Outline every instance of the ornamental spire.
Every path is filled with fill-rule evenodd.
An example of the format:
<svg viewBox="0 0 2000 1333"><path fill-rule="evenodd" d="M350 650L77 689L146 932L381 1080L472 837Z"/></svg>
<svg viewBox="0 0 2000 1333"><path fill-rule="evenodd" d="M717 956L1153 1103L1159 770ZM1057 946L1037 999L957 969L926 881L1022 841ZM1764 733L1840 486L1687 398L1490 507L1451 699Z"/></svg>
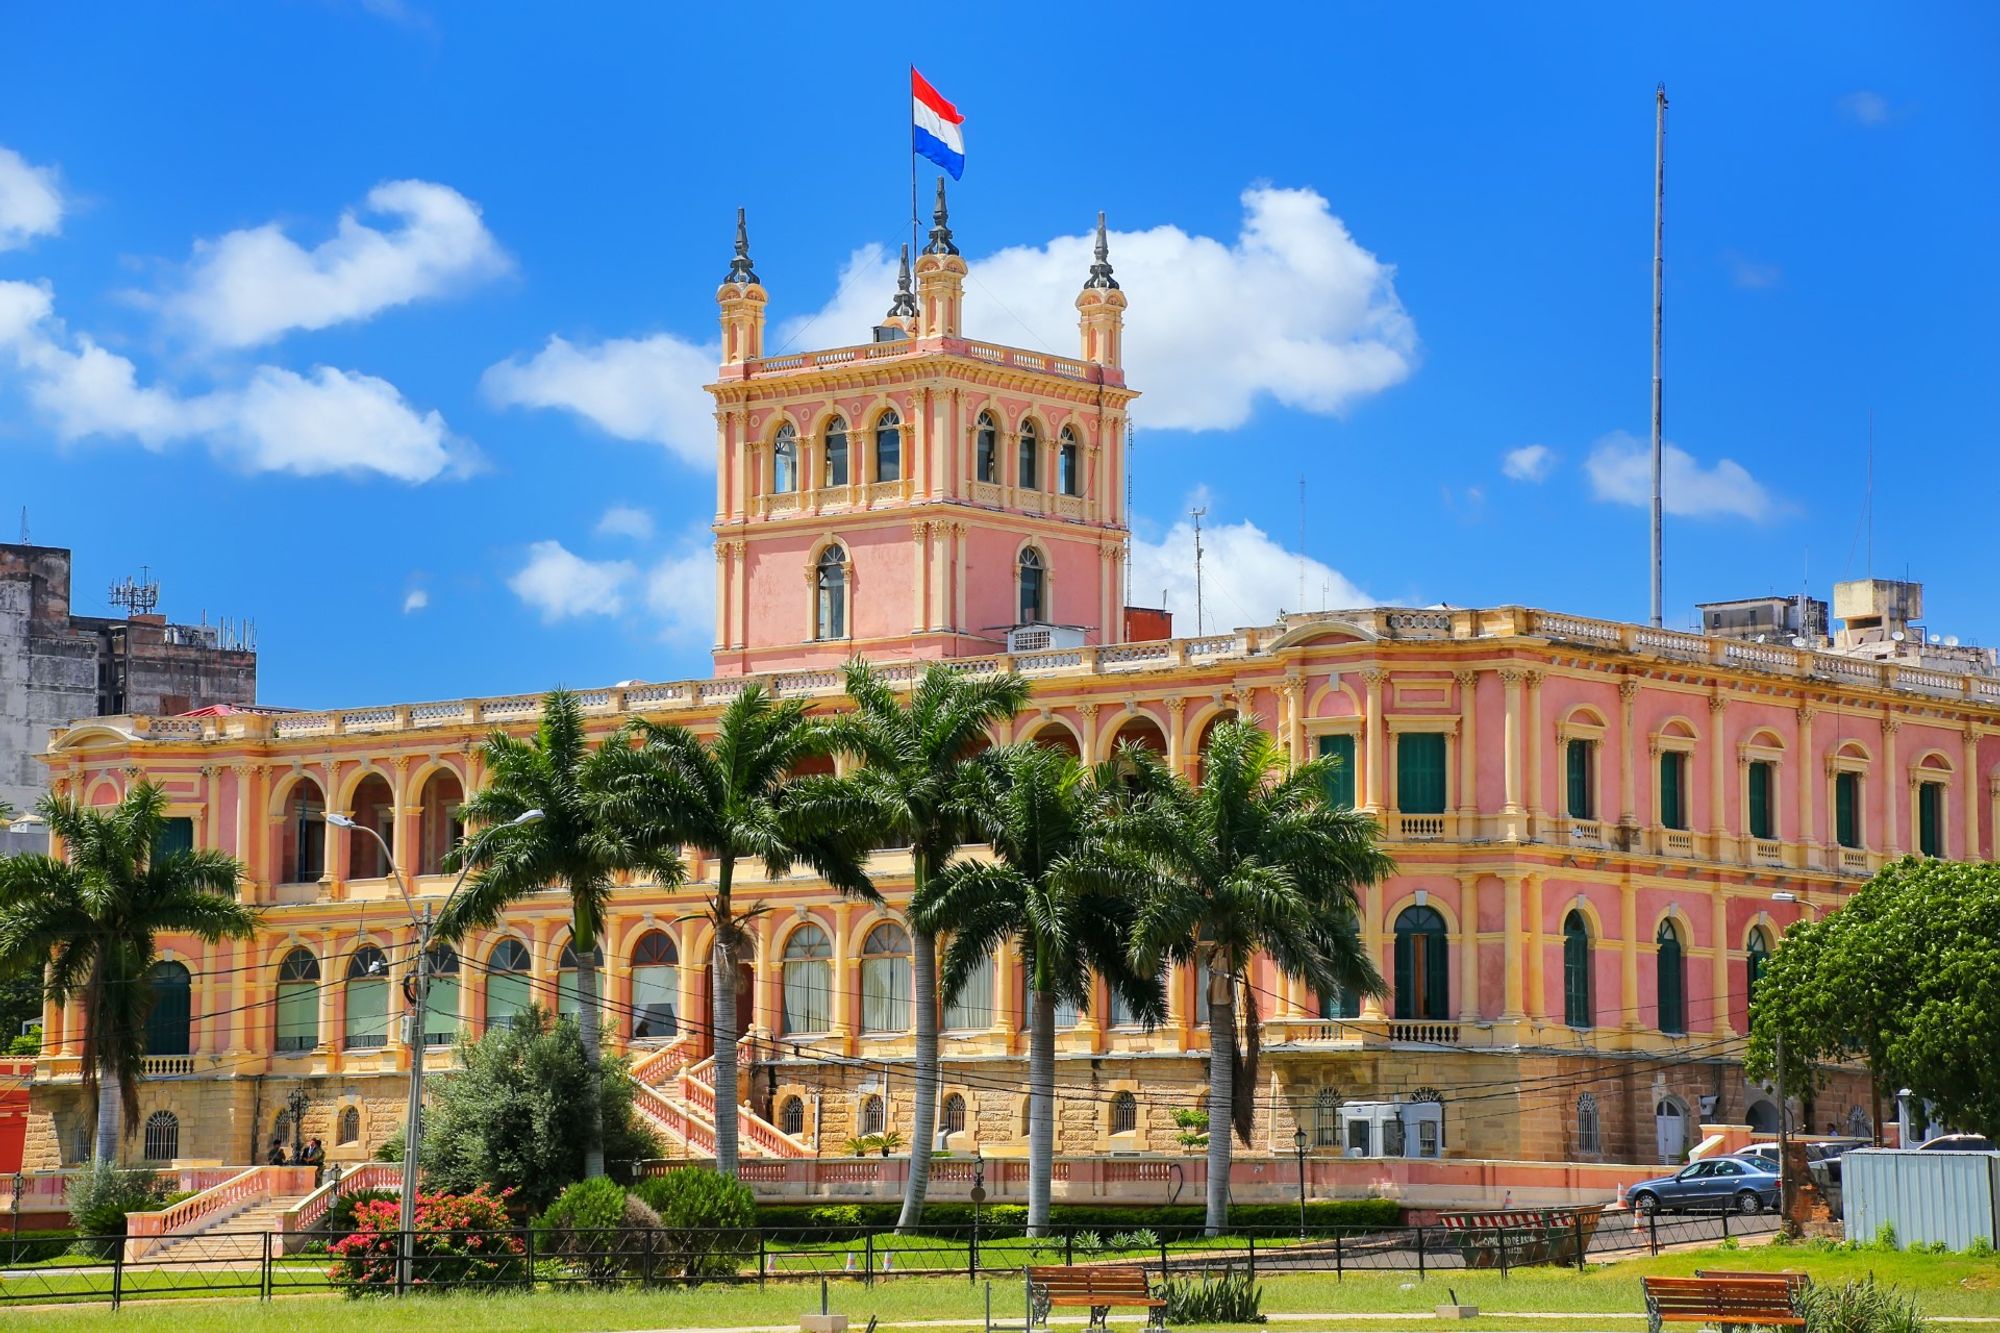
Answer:
<svg viewBox="0 0 2000 1333"><path fill-rule="evenodd" d="M960 253L954 242L951 230L949 226L944 176L940 175L937 180L936 199L934 214L934 225L929 234L929 242L922 253L928 255L956 255Z"/></svg>
<svg viewBox="0 0 2000 1333"><path fill-rule="evenodd" d="M1086 289L1118 289L1119 285L1112 275L1112 267L1108 260L1108 245L1105 214L1101 209L1098 213L1094 252L1094 262L1090 267L1089 276L1084 285Z"/></svg>
<svg viewBox="0 0 2000 1333"><path fill-rule="evenodd" d="M736 236L734 246L734 253L725 282L745 285L759 284L760 280L753 270L749 252L745 209L739 207L737 211Z"/></svg>
<svg viewBox="0 0 2000 1333"><path fill-rule="evenodd" d="M914 319L919 315L919 308L912 290L909 256L909 245L901 246L901 255L897 283L897 291L887 316L892 319L906 317Z"/></svg>

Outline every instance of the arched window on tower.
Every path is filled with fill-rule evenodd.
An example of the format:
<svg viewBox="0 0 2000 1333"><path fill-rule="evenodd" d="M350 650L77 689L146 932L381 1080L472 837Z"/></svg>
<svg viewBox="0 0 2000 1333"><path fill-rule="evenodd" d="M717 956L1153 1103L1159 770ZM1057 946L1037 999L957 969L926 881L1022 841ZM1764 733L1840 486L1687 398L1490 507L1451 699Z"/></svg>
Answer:
<svg viewBox="0 0 2000 1333"><path fill-rule="evenodd" d="M1573 910L1566 915L1563 930L1563 966L1565 1022L1572 1027L1585 1028L1595 1025L1591 983L1591 944L1587 924L1581 912Z"/></svg>
<svg viewBox="0 0 2000 1333"><path fill-rule="evenodd" d="M1017 484L1019 488L1031 490L1038 488L1039 439L1034 423L1030 420L1023 420L1020 431L1018 453Z"/></svg>
<svg viewBox="0 0 2000 1333"><path fill-rule="evenodd" d="M990 413L981 412L977 419L975 434L975 463L977 480L983 483L998 483L1000 479L997 452L997 426Z"/></svg>
<svg viewBox="0 0 2000 1333"><path fill-rule="evenodd" d="M1031 547L1022 551L1019 561L1019 590L1017 623L1024 624L1044 623L1047 619L1047 596L1046 573L1040 553Z"/></svg>
<svg viewBox="0 0 2000 1333"><path fill-rule="evenodd" d="M819 641L848 638L848 573L846 552L839 544L831 544L820 555L815 576L816 600L814 634Z"/></svg>
<svg viewBox="0 0 2000 1333"><path fill-rule="evenodd" d="M874 446L874 474L871 480L879 482L901 480L902 438L900 415L891 408L884 411L876 420Z"/></svg>
<svg viewBox="0 0 2000 1333"><path fill-rule="evenodd" d="M1058 454L1058 487L1062 495L1075 497L1083 495L1083 480L1081 468L1081 448L1072 429L1065 427L1061 433Z"/></svg>
<svg viewBox="0 0 2000 1333"><path fill-rule="evenodd" d="M835 416L827 422L824 433L825 469L821 484L827 486L844 486L850 483L847 427L843 417Z"/></svg>
<svg viewBox="0 0 2000 1333"><path fill-rule="evenodd" d="M1758 927L1751 930L1746 949L1746 1001L1753 1001L1762 976L1769 962L1770 948L1769 938L1763 928Z"/></svg>
<svg viewBox="0 0 2000 1333"><path fill-rule="evenodd" d="M1576 1145L1579 1153L1595 1154L1602 1151L1601 1123L1598 1104L1594 1094L1586 1092L1580 1095L1577 1105L1576 1118Z"/></svg>
<svg viewBox="0 0 2000 1333"><path fill-rule="evenodd" d="M786 422L777 432L773 450L773 491L777 494L788 494L799 490L798 446L795 427Z"/></svg>
<svg viewBox="0 0 2000 1333"><path fill-rule="evenodd" d="M1658 1026L1662 1033L1683 1034L1687 1030L1685 1000L1685 966L1682 941L1672 920L1663 920L1656 935L1657 954L1657 992Z"/></svg>

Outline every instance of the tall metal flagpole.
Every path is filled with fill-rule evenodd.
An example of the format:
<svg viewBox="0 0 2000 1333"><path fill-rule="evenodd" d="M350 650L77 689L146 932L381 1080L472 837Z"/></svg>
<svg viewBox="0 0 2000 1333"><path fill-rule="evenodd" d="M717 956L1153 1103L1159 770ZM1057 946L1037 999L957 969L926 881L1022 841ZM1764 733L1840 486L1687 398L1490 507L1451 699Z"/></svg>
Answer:
<svg viewBox="0 0 2000 1333"><path fill-rule="evenodd" d="M1651 626L1663 626L1662 563L1662 337L1663 313L1664 163L1667 98L1663 81L1656 88L1656 184L1653 277L1651 456Z"/></svg>
<svg viewBox="0 0 2000 1333"><path fill-rule="evenodd" d="M910 251L913 257L922 255L919 245L918 173L917 169L913 122L910 131L910 158L911 242ZM917 73L912 63L910 67L912 97ZM905 107L906 118L914 114L911 107Z"/></svg>

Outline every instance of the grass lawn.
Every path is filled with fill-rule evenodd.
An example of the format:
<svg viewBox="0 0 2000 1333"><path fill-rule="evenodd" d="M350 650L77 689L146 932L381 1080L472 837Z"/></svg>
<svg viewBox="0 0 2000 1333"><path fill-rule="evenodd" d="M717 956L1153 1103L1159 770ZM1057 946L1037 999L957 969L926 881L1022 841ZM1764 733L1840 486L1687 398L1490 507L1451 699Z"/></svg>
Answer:
<svg viewBox="0 0 2000 1333"><path fill-rule="evenodd" d="M1646 1274L1686 1274L1697 1268L1803 1268L1823 1283L1870 1277L1914 1291L1929 1314L2000 1316L2000 1259L1877 1251L1821 1252L1802 1246L1683 1252L1576 1271L1540 1269L1511 1274L1453 1272L1420 1282L1410 1273L1350 1275L1344 1282L1321 1274L1272 1277L1263 1283L1270 1333L1313 1325L1287 1316L1319 1314L1337 1329L1352 1316L1422 1312L1445 1300L1447 1283L1465 1301L1493 1313L1577 1313L1616 1316L1580 1322L1577 1328L1643 1329L1639 1278ZM305 1321L318 1333L421 1333L476 1324L519 1333L579 1333L594 1330L775 1326L795 1328L798 1314L817 1309L818 1285L773 1283L761 1290L752 1284L643 1292L574 1291L396 1300L298 1297L266 1303L237 1300L132 1300L117 1315L100 1306L41 1311L0 1309L0 1321L9 1327L60 1330L116 1326L125 1333L292 1332ZM985 1288L962 1279L910 1278L863 1284L837 1281L831 1285L831 1309L851 1315L858 1330L872 1314L885 1324L958 1319L979 1324ZM1504 1318L1442 1324L1432 1320L1397 1318L1390 1326L1400 1331L1530 1329L1534 1323ZM993 1279L995 1320L1020 1320L1021 1289L1014 1279Z"/></svg>

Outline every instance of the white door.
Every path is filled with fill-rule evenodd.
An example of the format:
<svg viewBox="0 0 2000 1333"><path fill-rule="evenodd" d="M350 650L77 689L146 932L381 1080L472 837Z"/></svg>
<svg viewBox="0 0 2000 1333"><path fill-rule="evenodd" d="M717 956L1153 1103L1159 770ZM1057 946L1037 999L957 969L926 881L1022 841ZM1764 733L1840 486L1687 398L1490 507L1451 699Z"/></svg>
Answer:
<svg viewBox="0 0 2000 1333"><path fill-rule="evenodd" d="M1686 1125L1685 1118L1678 1104L1670 1100L1661 1100L1656 1107L1656 1132L1659 1161L1669 1163L1680 1161L1686 1150Z"/></svg>

